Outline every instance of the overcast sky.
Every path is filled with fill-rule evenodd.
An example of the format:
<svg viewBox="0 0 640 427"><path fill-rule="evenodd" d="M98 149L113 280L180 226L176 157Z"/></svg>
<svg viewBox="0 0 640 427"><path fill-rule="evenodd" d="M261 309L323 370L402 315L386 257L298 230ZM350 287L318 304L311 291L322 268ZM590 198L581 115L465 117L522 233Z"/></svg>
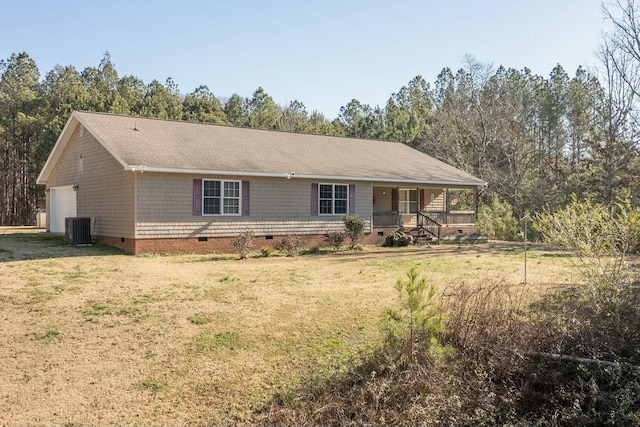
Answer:
<svg viewBox="0 0 640 427"><path fill-rule="evenodd" d="M471 54L481 61L518 69L527 68L546 77L558 62L572 76L579 65L590 67L594 64L594 53L607 26L601 11L601 0L483 0L340 1L272 0L267 1L111 0L3 0L0 9L0 59L25 50L36 62L43 77L56 64L75 66L80 71L88 66L97 66L105 51L109 52L120 76L132 74L149 84L154 78L163 82L171 76L184 94L205 83L215 95L225 98L234 93L247 97L260 85L282 106L297 98L311 111L318 110L331 119L337 116L341 107L354 98L372 105L384 105L390 96L418 74L433 83L443 67L460 68L465 54Z"/></svg>

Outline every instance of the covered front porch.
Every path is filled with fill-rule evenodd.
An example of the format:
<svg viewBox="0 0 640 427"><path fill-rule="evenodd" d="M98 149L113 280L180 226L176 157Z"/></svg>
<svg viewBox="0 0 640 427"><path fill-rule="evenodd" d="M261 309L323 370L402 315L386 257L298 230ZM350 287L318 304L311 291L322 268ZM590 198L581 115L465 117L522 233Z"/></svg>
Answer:
<svg viewBox="0 0 640 427"><path fill-rule="evenodd" d="M433 186L417 186L419 187L373 185L373 216L372 220L373 228L378 230L379 235L386 234L383 229L410 231L418 231L439 240L443 235L458 234L471 234L475 232L477 208L477 187L451 188L444 188Z"/></svg>

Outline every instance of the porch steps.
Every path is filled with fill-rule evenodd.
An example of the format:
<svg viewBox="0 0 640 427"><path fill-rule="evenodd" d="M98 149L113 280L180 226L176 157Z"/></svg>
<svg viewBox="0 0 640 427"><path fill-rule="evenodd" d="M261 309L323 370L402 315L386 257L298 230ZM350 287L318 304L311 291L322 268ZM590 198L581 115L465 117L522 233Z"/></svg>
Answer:
<svg viewBox="0 0 640 427"><path fill-rule="evenodd" d="M415 245L434 244L438 244L438 238L434 236L429 233L424 229L419 227L411 227L413 228L404 227L401 231L409 235L413 238L413 242Z"/></svg>

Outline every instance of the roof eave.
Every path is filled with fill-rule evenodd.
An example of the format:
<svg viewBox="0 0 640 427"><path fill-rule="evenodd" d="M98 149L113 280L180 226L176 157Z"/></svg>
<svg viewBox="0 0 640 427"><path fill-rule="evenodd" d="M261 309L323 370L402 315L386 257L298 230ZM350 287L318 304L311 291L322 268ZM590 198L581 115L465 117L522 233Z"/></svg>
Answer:
<svg viewBox="0 0 640 427"><path fill-rule="evenodd" d="M456 186L465 187L482 187L487 185L487 182L481 181L449 180L424 179L399 178L375 176L359 176L337 175L313 174L302 174L291 172L262 172L240 171L231 171L200 169L170 168L141 165L129 165L124 168L136 172L177 173L181 174L204 175L231 176L264 177L292 179L338 180L353 181L391 183L418 185L436 185L446 187Z"/></svg>

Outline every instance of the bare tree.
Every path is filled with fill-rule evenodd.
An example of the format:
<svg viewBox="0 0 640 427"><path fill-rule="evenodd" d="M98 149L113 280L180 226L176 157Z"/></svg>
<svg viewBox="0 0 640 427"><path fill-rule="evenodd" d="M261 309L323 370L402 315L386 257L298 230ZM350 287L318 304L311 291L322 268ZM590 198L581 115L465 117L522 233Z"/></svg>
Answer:
<svg viewBox="0 0 640 427"><path fill-rule="evenodd" d="M616 0L608 6L603 6L603 11L607 20L613 24L613 31L605 35L605 48L608 53L615 53L609 57L612 66L615 71L634 94L637 98L640 94L640 88L638 85L638 68L640 68L640 6L636 6L635 0Z"/></svg>
<svg viewBox="0 0 640 427"><path fill-rule="evenodd" d="M601 89L596 108L596 114L591 144L594 168L601 172L595 176L600 179L604 187L602 196L605 202L611 203L615 198L614 189L621 187L629 187L631 178L635 175L630 169L633 159L638 155L638 123L637 116L634 111L638 98L637 87L640 83L640 79L638 74L640 63L621 48L615 38L605 36L597 54Z"/></svg>

